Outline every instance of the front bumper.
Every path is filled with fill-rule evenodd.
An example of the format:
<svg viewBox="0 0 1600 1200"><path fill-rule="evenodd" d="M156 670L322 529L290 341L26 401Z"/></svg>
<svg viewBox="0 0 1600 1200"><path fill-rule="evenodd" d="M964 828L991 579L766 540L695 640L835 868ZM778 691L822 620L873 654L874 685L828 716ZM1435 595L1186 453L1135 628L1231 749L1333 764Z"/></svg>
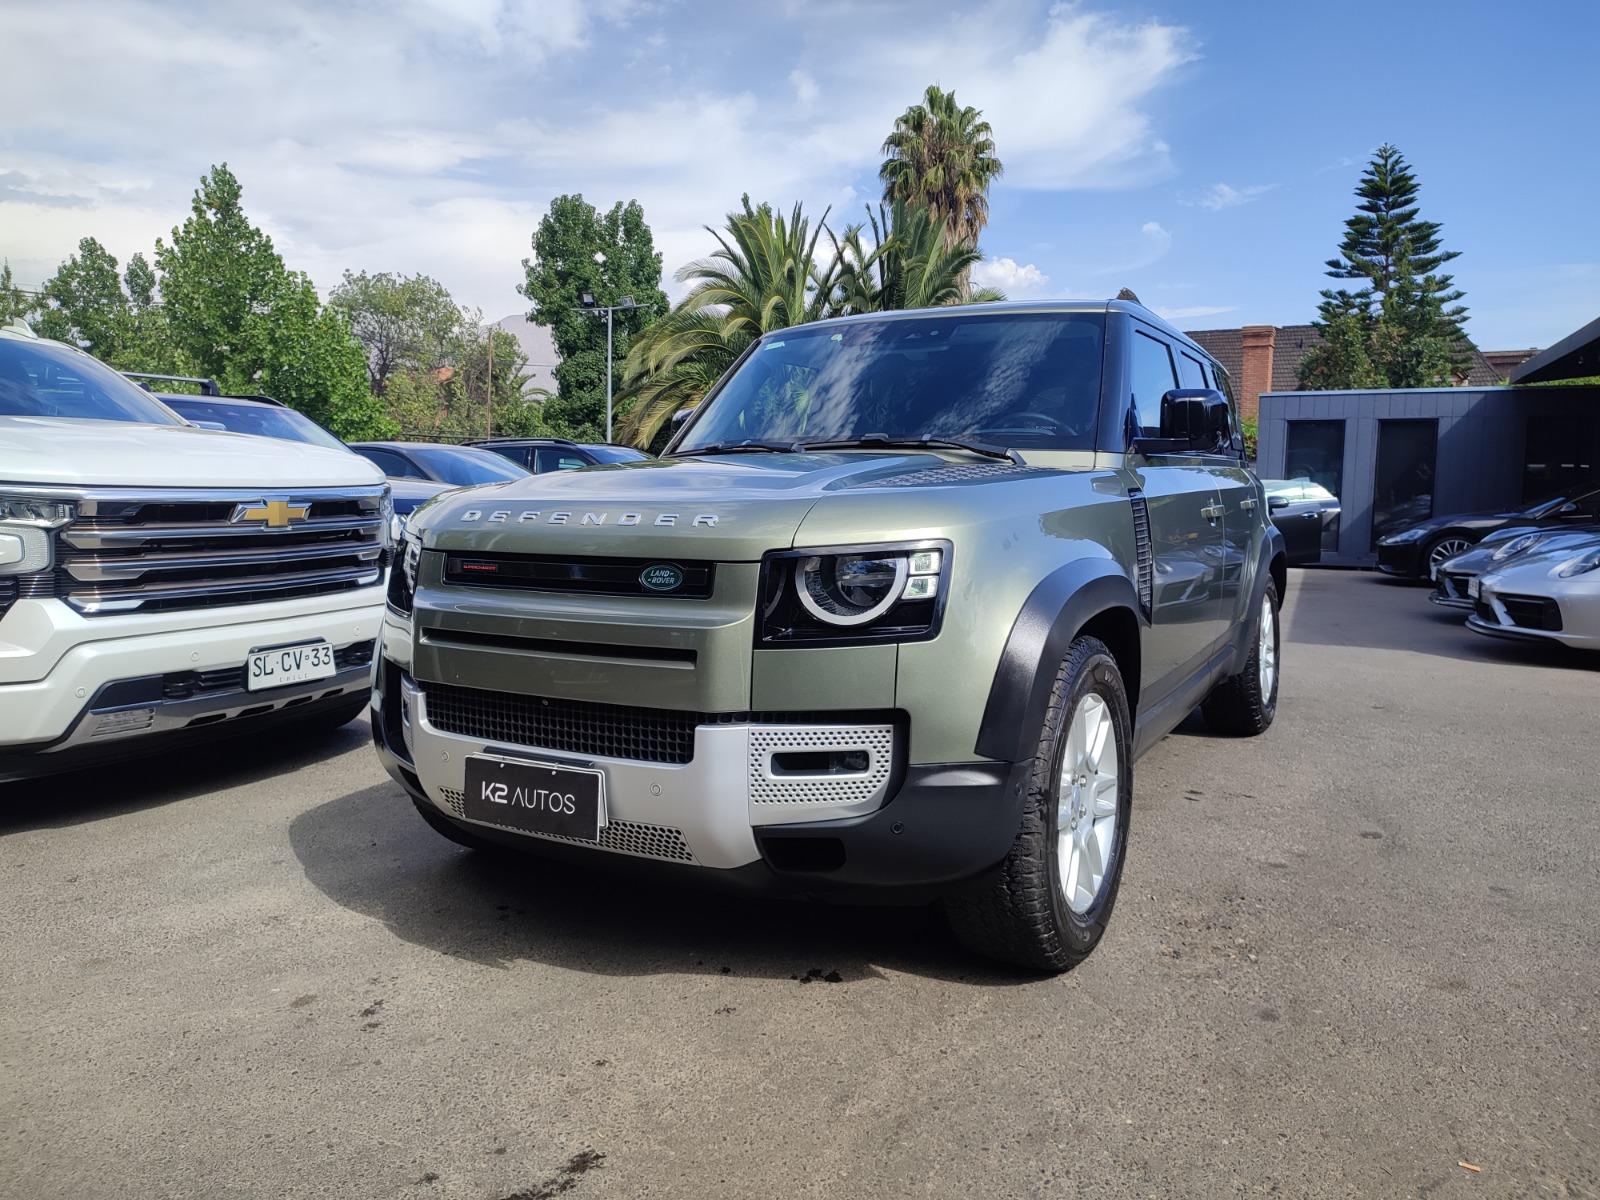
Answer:
<svg viewBox="0 0 1600 1200"><path fill-rule="evenodd" d="M1425 539L1420 541L1378 546L1376 551L1378 569L1388 574L1405 578L1419 578L1424 575L1422 549Z"/></svg>
<svg viewBox="0 0 1600 1200"><path fill-rule="evenodd" d="M840 899L921 899L996 865L1011 848L1019 824L1027 766L992 762L905 767L892 756L905 745L904 731L873 724L823 723L812 713L789 724L780 715L763 714L759 721L719 721L695 727L693 756L684 763L643 762L599 755L577 754L442 731L428 716L427 696L394 661L381 658L374 691L373 732L381 762L418 802L480 836L528 851L562 847L617 861L644 859L705 870L745 886L760 880L781 890ZM462 811L466 757L484 753L595 768L604 772L608 822L598 845L535 835L467 822ZM808 793L803 779L774 799L769 756L777 749L881 745L885 732L893 738L891 753L858 778L817 780Z"/></svg>

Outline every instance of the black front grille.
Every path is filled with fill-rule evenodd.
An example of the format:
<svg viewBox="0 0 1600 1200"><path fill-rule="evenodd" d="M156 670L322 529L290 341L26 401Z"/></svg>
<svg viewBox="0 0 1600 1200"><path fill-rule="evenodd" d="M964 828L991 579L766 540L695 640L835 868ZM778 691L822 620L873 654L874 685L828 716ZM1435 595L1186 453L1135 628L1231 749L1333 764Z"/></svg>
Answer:
<svg viewBox="0 0 1600 1200"><path fill-rule="evenodd" d="M589 755L671 764L692 762L696 725L736 719L734 714L724 716L508 694L442 684L425 685L427 719L441 731L478 739Z"/></svg>
<svg viewBox="0 0 1600 1200"><path fill-rule="evenodd" d="M1441 594L1449 598L1466 598L1468 594L1468 588L1471 576L1463 573L1441 572L1439 579L1439 589Z"/></svg>
<svg viewBox="0 0 1600 1200"><path fill-rule="evenodd" d="M445 558L445 582L456 585L599 595L640 596L704 599L712 594L714 567L712 562L651 558L557 556L449 552ZM647 585L646 578L655 580L655 586Z"/></svg>
<svg viewBox="0 0 1600 1200"><path fill-rule="evenodd" d="M1555 632L1562 630L1562 620L1558 604L1552 599L1534 596L1498 594L1497 597L1513 623L1520 627Z"/></svg>
<svg viewBox="0 0 1600 1200"><path fill-rule="evenodd" d="M16 600L18 595L18 582L14 577L10 578L0 577L0 617L4 616L6 612Z"/></svg>
<svg viewBox="0 0 1600 1200"><path fill-rule="evenodd" d="M242 665L202 671L172 672L162 677L163 697L169 700L179 700L216 692L242 690L246 688L245 669ZM335 666L340 671L371 663L375 642L368 640L336 649L334 655Z"/></svg>

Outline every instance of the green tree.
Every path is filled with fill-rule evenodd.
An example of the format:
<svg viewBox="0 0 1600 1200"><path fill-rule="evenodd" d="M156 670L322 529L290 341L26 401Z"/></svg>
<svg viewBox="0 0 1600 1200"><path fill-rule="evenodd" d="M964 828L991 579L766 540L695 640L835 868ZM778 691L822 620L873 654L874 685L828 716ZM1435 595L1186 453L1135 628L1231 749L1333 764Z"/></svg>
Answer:
<svg viewBox="0 0 1600 1200"><path fill-rule="evenodd" d="M366 352L369 383L373 394L382 394L392 373L401 368L429 369L443 364L462 327L462 315L446 287L426 275L400 276L389 274L345 271L342 283L331 291L328 304L342 313Z"/></svg>
<svg viewBox="0 0 1600 1200"><path fill-rule="evenodd" d="M972 266L982 258L974 247L966 243L947 244L938 220L927 206L897 199L888 205L879 205L876 212L868 208L868 224L848 227L842 239L835 239L835 251L839 264L834 308L841 313L870 312L929 307L955 303L1004 299L996 289L982 289L968 296L963 293L963 283ZM870 245L861 237L867 227L872 231Z"/></svg>
<svg viewBox="0 0 1600 1200"><path fill-rule="evenodd" d="M532 236L533 257L523 260L525 279L519 290L532 304L529 319L550 328L561 360L555 371L557 394L543 408L550 429L568 436L589 439L603 437L606 370L606 330L604 316L583 310L581 296L587 292L599 306L610 306L630 296L638 307L615 314L612 359L618 366L627 359L637 335L666 308L666 296L660 289L661 259L638 202L618 203L602 215L579 194L558 196Z"/></svg>
<svg viewBox="0 0 1600 1200"><path fill-rule="evenodd" d="M1360 282L1361 287L1322 290L1317 324L1324 339L1302 362L1301 379L1304 386L1349 388L1374 386L1411 387L1450 384L1470 353L1471 343L1464 331L1467 309L1458 303L1464 295L1441 269L1460 253L1442 249L1439 223L1420 219L1417 178L1398 149L1386 144L1377 150L1364 171L1355 192L1359 201L1356 213L1347 220L1338 256L1325 263L1329 277Z"/></svg>
<svg viewBox="0 0 1600 1200"><path fill-rule="evenodd" d="M78 344L102 360L117 363L129 337L131 322L129 302L122 289L118 260L91 236L79 241L77 254L70 256L44 284L34 329L42 336Z"/></svg>
<svg viewBox="0 0 1600 1200"><path fill-rule="evenodd" d="M825 266L818 262L817 247L826 227L820 222L814 231L797 203L787 219L765 203L754 207L746 194L740 211L729 214L725 230L709 229L719 246L709 258L689 264L678 272L678 280L694 284L682 303L649 328L633 347L623 369L619 407L627 410L618 432L619 441L647 446L671 415L698 400L754 339L769 331L831 316L839 261L837 255Z"/></svg>
<svg viewBox="0 0 1600 1200"><path fill-rule="evenodd" d="M977 108L959 105L954 93L930 84L921 103L910 107L899 117L881 149L886 156L879 171L885 201L926 205L943 229L947 245L976 248L980 234L989 221L988 188L1004 169L997 155L991 127ZM963 293L968 288L969 269L960 277Z"/></svg>
<svg viewBox="0 0 1600 1200"><path fill-rule="evenodd" d="M25 318L33 306L32 298L15 284L12 271L7 260L0 260L0 324L4 324L16 318Z"/></svg>
<svg viewBox="0 0 1600 1200"><path fill-rule="evenodd" d="M265 233L252 224L242 209L240 184L224 163L202 178L183 226L172 229L171 242L156 241L156 262L171 340L197 373L215 378L233 390L263 391L310 415L346 439L381 436L394 428L368 387L365 355L342 314L321 304L308 277L288 269Z"/></svg>

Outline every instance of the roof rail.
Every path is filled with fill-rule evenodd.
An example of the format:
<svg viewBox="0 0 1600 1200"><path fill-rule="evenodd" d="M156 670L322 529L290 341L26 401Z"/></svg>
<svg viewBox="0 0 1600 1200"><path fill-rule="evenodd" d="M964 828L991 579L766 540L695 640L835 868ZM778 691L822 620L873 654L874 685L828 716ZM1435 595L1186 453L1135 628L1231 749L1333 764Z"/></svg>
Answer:
<svg viewBox="0 0 1600 1200"><path fill-rule="evenodd" d="M578 446L581 444L572 439L552 436L534 435L527 436L498 436L486 438L469 438L459 444L466 445L479 445L497 442L527 442L546 443L556 445Z"/></svg>
<svg viewBox="0 0 1600 1200"><path fill-rule="evenodd" d="M203 396L221 397L222 393L219 386L214 379L155 373L133 372L121 372L125 377L135 380L176 382L198 385Z"/></svg>

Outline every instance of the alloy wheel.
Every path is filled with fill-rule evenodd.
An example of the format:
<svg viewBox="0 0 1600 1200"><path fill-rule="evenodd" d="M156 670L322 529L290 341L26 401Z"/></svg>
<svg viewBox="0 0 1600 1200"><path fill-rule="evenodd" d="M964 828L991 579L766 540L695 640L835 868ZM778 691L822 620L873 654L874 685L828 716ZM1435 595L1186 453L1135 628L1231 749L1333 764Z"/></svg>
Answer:
<svg viewBox="0 0 1600 1200"><path fill-rule="evenodd" d="M1073 912L1082 915L1093 905L1105 883L1115 842L1120 782L1120 760L1110 704L1102 696L1091 692L1081 696L1071 715L1062 756L1058 785L1057 834L1057 862L1062 899Z"/></svg>
<svg viewBox="0 0 1600 1200"><path fill-rule="evenodd" d="M1443 539L1436 544L1429 553L1428 565L1430 577L1435 577L1438 568L1446 561L1470 549L1473 544L1464 538L1452 537Z"/></svg>
<svg viewBox="0 0 1600 1200"><path fill-rule="evenodd" d="M1263 705L1271 701L1277 674L1278 642L1276 626L1276 612L1270 596L1263 596L1262 607L1258 623L1258 683Z"/></svg>

